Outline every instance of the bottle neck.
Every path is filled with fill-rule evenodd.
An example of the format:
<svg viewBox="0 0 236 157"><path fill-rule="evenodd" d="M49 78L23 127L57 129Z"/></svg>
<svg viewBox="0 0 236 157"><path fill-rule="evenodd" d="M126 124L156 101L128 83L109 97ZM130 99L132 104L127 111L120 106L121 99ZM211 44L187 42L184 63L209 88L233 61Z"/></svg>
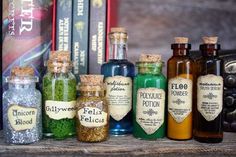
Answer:
<svg viewBox="0 0 236 157"><path fill-rule="evenodd" d="M9 89L13 89L24 90L24 89L29 90L34 90L36 86L36 83L32 82L32 83L23 84L15 83L9 83L8 87L9 85Z"/></svg>
<svg viewBox="0 0 236 157"><path fill-rule="evenodd" d="M220 49L220 45L218 44L204 44L200 45L200 50L202 54L202 56L207 57L214 57L218 56L218 52Z"/></svg>
<svg viewBox="0 0 236 157"><path fill-rule="evenodd" d="M177 57L178 56L189 56L189 50L191 49L191 45L189 44L173 44L172 43L171 48L173 51L173 56Z"/></svg>
<svg viewBox="0 0 236 157"><path fill-rule="evenodd" d="M81 96L88 97L104 97L104 91L102 90L100 91L80 91Z"/></svg>
<svg viewBox="0 0 236 157"><path fill-rule="evenodd" d="M114 59L115 60L122 60L127 59L127 43L112 43L110 47L110 53L111 51L110 56L110 60Z"/></svg>
<svg viewBox="0 0 236 157"><path fill-rule="evenodd" d="M141 74L147 74L158 75L162 73L162 65L161 61L160 63L151 63L139 62L136 64L138 68L138 73Z"/></svg>

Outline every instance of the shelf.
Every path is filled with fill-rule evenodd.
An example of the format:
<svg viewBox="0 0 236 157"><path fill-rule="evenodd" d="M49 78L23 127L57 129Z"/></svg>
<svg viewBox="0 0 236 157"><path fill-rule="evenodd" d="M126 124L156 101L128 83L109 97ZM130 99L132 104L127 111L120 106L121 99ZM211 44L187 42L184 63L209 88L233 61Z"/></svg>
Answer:
<svg viewBox="0 0 236 157"><path fill-rule="evenodd" d="M140 140L136 139L131 136L117 137L111 137L108 141L100 143L83 143L79 142L75 139L69 139L61 141L56 141L51 139L43 140L37 143L29 145L6 145L3 141L2 132L0 132L0 156L3 157L32 157L30 156L37 157L47 156L54 157L66 157L71 156L92 157L96 156L101 157L124 157L122 156L131 157L157 156L174 157L179 156L183 157L202 156L222 156L220 157L229 156L236 156L236 133L224 133L224 142L217 144L205 144L197 142L193 140L185 141L175 141L164 138L156 141L148 141Z"/></svg>

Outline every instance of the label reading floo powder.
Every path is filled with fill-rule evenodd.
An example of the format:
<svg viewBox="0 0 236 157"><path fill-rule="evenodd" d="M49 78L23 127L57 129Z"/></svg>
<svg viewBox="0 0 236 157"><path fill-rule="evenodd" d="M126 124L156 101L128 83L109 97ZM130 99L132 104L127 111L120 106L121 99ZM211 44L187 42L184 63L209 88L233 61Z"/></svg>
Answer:
<svg viewBox="0 0 236 157"><path fill-rule="evenodd" d="M24 107L17 105L11 105L8 110L7 113L9 122L12 128L16 131L21 131L29 129L33 129L36 125L37 113L38 110L36 108Z"/></svg>
<svg viewBox="0 0 236 157"><path fill-rule="evenodd" d="M111 117L117 121L119 121L124 118L131 109L132 105L132 79L129 77L117 76L113 76L115 77L110 77L106 78L105 82L106 86L106 96L108 100L109 104L109 109Z"/></svg>
<svg viewBox="0 0 236 157"><path fill-rule="evenodd" d="M164 122L165 99L165 94L164 90L155 88L142 88L138 90L137 95L136 115L136 119L137 123L141 126L146 133L150 135L151 134L155 133L161 126Z"/></svg>
<svg viewBox="0 0 236 157"><path fill-rule="evenodd" d="M107 124L107 113L98 108L94 107L84 107L79 110L77 114L80 122L81 124L82 125L86 127L99 127L103 126Z"/></svg>
<svg viewBox="0 0 236 157"><path fill-rule="evenodd" d="M204 75L206 76L201 76L198 78L197 87L197 108L198 110L207 121L212 121L221 113L223 104L223 79L221 76L211 75Z"/></svg>
<svg viewBox="0 0 236 157"><path fill-rule="evenodd" d="M45 103L45 111L48 116L52 119L56 120L65 119L63 118L73 119L75 117L76 113L76 109L75 104L76 106L76 101L65 102L61 101L55 101L47 100Z"/></svg>
<svg viewBox="0 0 236 157"><path fill-rule="evenodd" d="M179 123L183 122L186 117L192 112L192 80L179 77L171 79L170 79L168 83L168 111L175 120L178 124Z"/></svg>

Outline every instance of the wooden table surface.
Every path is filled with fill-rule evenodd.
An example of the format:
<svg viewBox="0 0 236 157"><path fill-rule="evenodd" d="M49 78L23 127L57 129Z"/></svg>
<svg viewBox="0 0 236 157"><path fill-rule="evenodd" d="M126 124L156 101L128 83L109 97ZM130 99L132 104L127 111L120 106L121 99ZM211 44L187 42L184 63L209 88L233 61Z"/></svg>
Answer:
<svg viewBox="0 0 236 157"><path fill-rule="evenodd" d="M140 140L136 139L131 136L117 137L111 137L108 141L100 143L83 143L79 142L74 138L61 141L56 141L51 139L43 140L37 143L29 145L7 145L5 144L2 136L2 132L0 132L0 157L41 157L45 156L54 157L67 157L71 156L92 157L96 156L101 157L146 157L150 156L181 157L186 157L199 156L203 157L208 156L220 157L229 156L236 156L236 133L225 133L223 142L218 144L205 144L197 142L193 140L185 141L176 141L170 140L166 138L154 141L148 141Z"/></svg>

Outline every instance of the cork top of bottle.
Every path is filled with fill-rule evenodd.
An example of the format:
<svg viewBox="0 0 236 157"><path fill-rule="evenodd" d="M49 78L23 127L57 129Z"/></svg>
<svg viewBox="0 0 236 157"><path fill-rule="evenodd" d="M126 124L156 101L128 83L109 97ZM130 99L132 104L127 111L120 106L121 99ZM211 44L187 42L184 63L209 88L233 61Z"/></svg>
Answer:
<svg viewBox="0 0 236 157"><path fill-rule="evenodd" d="M150 54L142 53L139 58L139 62L146 62L150 63L161 62L161 55L154 54Z"/></svg>
<svg viewBox="0 0 236 157"><path fill-rule="evenodd" d="M55 60L63 62L64 61L70 61L70 53L67 51L51 51L50 55L49 60Z"/></svg>
<svg viewBox="0 0 236 157"><path fill-rule="evenodd" d="M112 27L111 29L111 33L127 33L126 28L122 27Z"/></svg>
<svg viewBox="0 0 236 157"><path fill-rule="evenodd" d="M202 38L203 42L203 44L217 44L218 40L218 37L214 36L215 37L204 37Z"/></svg>
<svg viewBox="0 0 236 157"><path fill-rule="evenodd" d="M104 75L80 75L80 78L81 84L86 85L99 85L103 84Z"/></svg>
<svg viewBox="0 0 236 157"><path fill-rule="evenodd" d="M189 41L190 40L186 37L176 37L174 38L175 44L187 44Z"/></svg>
<svg viewBox="0 0 236 157"><path fill-rule="evenodd" d="M17 67L13 67L11 71L11 76L14 77L25 77L30 76L28 77L33 76L34 76L34 69L31 67L21 67L15 66Z"/></svg>

